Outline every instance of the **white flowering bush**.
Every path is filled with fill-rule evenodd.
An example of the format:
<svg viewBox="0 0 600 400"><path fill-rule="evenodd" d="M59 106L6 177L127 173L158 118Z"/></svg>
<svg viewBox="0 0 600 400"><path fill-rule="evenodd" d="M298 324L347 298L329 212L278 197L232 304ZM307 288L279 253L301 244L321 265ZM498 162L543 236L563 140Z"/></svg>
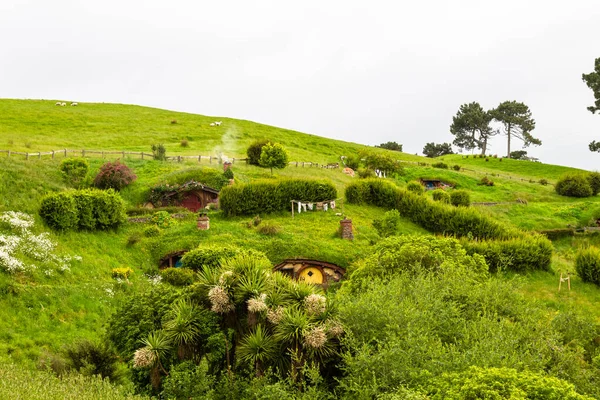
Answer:
<svg viewBox="0 0 600 400"><path fill-rule="evenodd" d="M34 217L21 212L7 211L0 214L0 270L10 273L32 271L38 268L33 262L41 262L44 266L44 275L50 277L54 275L55 270L59 272L68 272L72 261L82 261L80 256L64 256L55 254L56 244L50 239L50 235L46 232L35 234L29 230L34 227Z"/></svg>

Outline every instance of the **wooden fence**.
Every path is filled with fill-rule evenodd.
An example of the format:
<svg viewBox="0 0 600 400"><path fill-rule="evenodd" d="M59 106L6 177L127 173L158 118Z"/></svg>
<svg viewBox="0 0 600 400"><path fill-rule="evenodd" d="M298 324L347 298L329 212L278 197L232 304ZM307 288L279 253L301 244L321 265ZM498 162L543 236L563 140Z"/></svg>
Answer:
<svg viewBox="0 0 600 400"><path fill-rule="evenodd" d="M83 149L79 150L67 149L54 150L43 152L20 152L9 150L0 150L0 154L5 153L8 157L23 156L25 160L36 159L41 159L42 156L51 158L73 156L106 158L108 156L119 156L123 158L127 156L133 156L140 157L142 160L147 159L155 159L154 155L149 153L129 151L101 150L91 150ZM187 160L197 160L198 162L207 161L210 163L222 164L224 160L223 157L206 155L177 155L165 157L167 161L180 162ZM331 169L339 167L335 164L322 164L311 162L294 161L289 163L290 166L301 167L319 167ZM233 165L237 162L247 162L248 158L234 158L227 158Z"/></svg>

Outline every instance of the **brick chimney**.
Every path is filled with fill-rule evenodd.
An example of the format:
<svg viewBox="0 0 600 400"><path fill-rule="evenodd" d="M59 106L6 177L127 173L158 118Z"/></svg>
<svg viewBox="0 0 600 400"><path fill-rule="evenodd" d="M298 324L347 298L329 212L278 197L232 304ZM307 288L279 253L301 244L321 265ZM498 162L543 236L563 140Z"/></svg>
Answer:
<svg viewBox="0 0 600 400"><path fill-rule="evenodd" d="M354 238L353 234L352 221L353 220L345 218L342 220L340 220L340 224L341 236L344 239L353 240Z"/></svg>

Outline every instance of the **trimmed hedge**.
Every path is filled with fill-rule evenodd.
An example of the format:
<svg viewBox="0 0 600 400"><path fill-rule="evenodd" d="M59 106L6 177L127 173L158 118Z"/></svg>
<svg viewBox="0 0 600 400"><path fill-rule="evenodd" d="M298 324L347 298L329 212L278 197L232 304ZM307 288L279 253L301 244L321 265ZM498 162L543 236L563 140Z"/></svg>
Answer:
<svg viewBox="0 0 600 400"><path fill-rule="evenodd" d="M90 230L115 228L126 221L125 204L121 197L113 189L105 190L90 189L86 190L62 192L45 196L42 200L39 214L48 226L55 230L67 230L71 229Z"/></svg>
<svg viewBox="0 0 600 400"><path fill-rule="evenodd" d="M291 200L314 202L333 200L337 198L337 191L333 184L327 181L303 180L258 181L242 185L225 186L220 193L219 203L222 211L228 216L254 215L289 210Z"/></svg>
<svg viewBox="0 0 600 400"><path fill-rule="evenodd" d="M600 249L593 247L592 247L578 251L575 260L575 267L578 274L584 282L589 282L600 286Z"/></svg>
<svg viewBox="0 0 600 400"><path fill-rule="evenodd" d="M195 278L195 274L193 270L185 268L167 268L160 271L160 275L164 281L174 286L178 286L180 287L184 286L188 286L194 283Z"/></svg>
<svg viewBox="0 0 600 400"><path fill-rule="evenodd" d="M469 255L476 254L482 255L485 259L490 271L494 272L500 269L508 269L519 272L528 272L536 270L549 270L552 256L553 248L551 242L545 237L541 235L523 235L522 237L499 241L471 241L463 239L461 243Z"/></svg>
<svg viewBox="0 0 600 400"><path fill-rule="evenodd" d="M559 195L571 197L577 197L581 198L586 197L591 197L594 193L586 174L573 174L569 173L562 176L557 182L555 186L555 190Z"/></svg>
<svg viewBox="0 0 600 400"><path fill-rule="evenodd" d="M455 190L451 192L450 193L450 203L456 207L461 206L466 207L470 206L470 193L464 190Z"/></svg>
<svg viewBox="0 0 600 400"><path fill-rule="evenodd" d="M450 196L448 193L441 189L437 189L432 192L432 199L439 202L447 204L451 203L450 202Z"/></svg>
<svg viewBox="0 0 600 400"><path fill-rule="evenodd" d="M415 181L408 182L406 189L407 190L419 195L423 194L425 190L423 186L419 182Z"/></svg>
<svg viewBox="0 0 600 400"><path fill-rule="evenodd" d="M469 236L481 239L507 239L522 236L520 232L501 224L471 208L463 207L455 207L439 202L435 202L427 198L402 189L388 182L381 180L362 180L349 184L346 189L346 197L348 202L354 204L368 204L390 209L397 209L401 215L431 232L458 236L456 237Z"/></svg>

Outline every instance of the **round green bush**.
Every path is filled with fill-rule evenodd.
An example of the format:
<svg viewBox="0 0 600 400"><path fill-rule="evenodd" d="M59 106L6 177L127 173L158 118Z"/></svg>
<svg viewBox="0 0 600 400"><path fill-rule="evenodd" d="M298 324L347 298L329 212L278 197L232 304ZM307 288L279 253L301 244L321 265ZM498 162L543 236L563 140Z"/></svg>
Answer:
<svg viewBox="0 0 600 400"><path fill-rule="evenodd" d="M450 202L450 195L445 191L441 189L437 189L432 192L432 197L434 201L437 201L442 203L449 204Z"/></svg>
<svg viewBox="0 0 600 400"><path fill-rule="evenodd" d="M145 237L155 237L159 236L161 232L157 225L151 225L144 228L143 233Z"/></svg>
<svg viewBox="0 0 600 400"><path fill-rule="evenodd" d="M373 178L376 176L375 171L369 168L358 168L357 173L359 177L360 178L364 179Z"/></svg>
<svg viewBox="0 0 600 400"><path fill-rule="evenodd" d="M452 167L455 171L459 171L461 170L461 166L459 165L453 165L453 167Z"/></svg>
<svg viewBox="0 0 600 400"><path fill-rule="evenodd" d="M450 203L455 206L463 206L467 207L470 206L470 193L464 190L455 190L450 193Z"/></svg>
<svg viewBox="0 0 600 400"><path fill-rule="evenodd" d="M600 193L600 173L598 172L592 172L587 175L587 179L592 189L592 195L594 196Z"/></svg>
<svg viewBox="0 0 600 400"><path fill-rule="evenodd" d="M433 168L448 169L449 169L449 165L443 162L436 162L438 163L433 163L432 166Z"/></svg>
<svg viewBox="0 0 600 400"><path fill-rule="evenodd" d="M560 195L572 197L577 197L581 198L585 197L589 197L593 195L593 190L591 185L587 178L585 174L566 174L561 177L558 181L555 186L555 191Z"/></svg>
<svg viewBox="0 0 600 400"><path fill-rule="evenodd" d="M410 183L409 181L406 187L407 190L420 195L424 193L424 189L422 185L419 182L415 181L411 181Z"/></svg>
<svg viewBox="0 0 600 400"><path fill-rule="evenodd" d="M600 250L594 246L589 248L580 250L576 255L575 266L577 273L583 281L593 283L600 286Z"/></svg>
<svg viewBox="0 0 600 400"><path fill-rule="evenodd" d="M47 225L52 229L57 230L63 230L74 229L77 227L79 218L77 206L75 200L71 194L67 192L64 192L45 196L42 200L39 214Z"/></svg>
<svg viewBox="0 0 600 400"><path fill-rule="evenodd" d="M83 158L66 158L61 161L59 168L66 182L74 187L80 187L84 180L88 172L89 168L89 164L87 160Z"/></svg>
<svg viewBox="0 0 600 400"><path fill-rule="evenodd" d="M167 268L160 271L160 274L164 282L166 282L174 286L186 286L191 285L194 281L195 273L193 270L186 268Z"/></svg>

